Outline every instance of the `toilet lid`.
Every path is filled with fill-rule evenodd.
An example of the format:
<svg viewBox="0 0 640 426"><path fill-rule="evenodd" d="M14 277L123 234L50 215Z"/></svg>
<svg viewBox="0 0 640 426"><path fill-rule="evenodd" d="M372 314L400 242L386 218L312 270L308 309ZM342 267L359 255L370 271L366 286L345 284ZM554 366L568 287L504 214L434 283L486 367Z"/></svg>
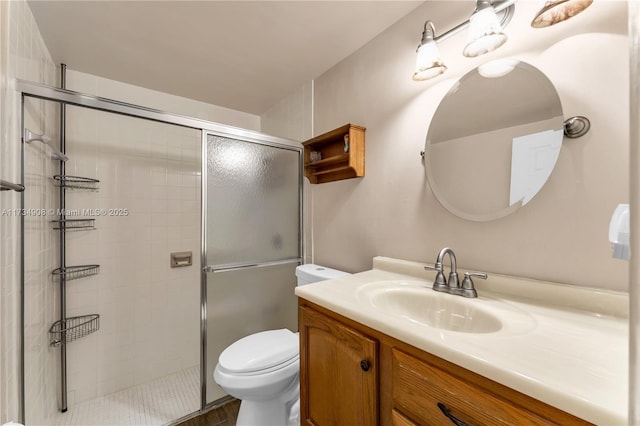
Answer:
<svg viewBox="0 0 640 426"><path fill-rule="evenodd" d="M287 329L280 329L261 332L247 336L237 341L225 349L219 357L219 363L222 368L229 372L236 373L245 373L258 371L267 369L286 362L298 356L299 352L299 344L298 333L294 333Z"/></svg>

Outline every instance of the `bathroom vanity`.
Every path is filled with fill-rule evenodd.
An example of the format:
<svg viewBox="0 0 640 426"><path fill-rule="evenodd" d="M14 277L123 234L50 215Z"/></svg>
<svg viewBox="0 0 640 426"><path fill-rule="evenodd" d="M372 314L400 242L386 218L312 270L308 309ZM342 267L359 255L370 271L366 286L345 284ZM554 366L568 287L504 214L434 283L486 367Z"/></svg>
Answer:
<svg viewBox="0 0 640 426"><path fill-rule="evenodd" d="M299 301L301 392L301 424L428 425L598 424L626 425L627 397L627 321L624 317L626 296L548 283L497 276L477 285L479 298L471 299L433 292L421 264L375 257L373 270L296 289Z"/></svg>
<svg viewBox="0 0 640 426"><path fill-rule="evenodd" d="M301 339L301 382L302 416L310 424L324 425L337 424L450 425L452 421L443 413L439 405L452 416L471 425L503 424L507 425L522 424L540 425L557 424L585 424L589 423L437 357L306 301L301 301L299 310Z"/></svg>

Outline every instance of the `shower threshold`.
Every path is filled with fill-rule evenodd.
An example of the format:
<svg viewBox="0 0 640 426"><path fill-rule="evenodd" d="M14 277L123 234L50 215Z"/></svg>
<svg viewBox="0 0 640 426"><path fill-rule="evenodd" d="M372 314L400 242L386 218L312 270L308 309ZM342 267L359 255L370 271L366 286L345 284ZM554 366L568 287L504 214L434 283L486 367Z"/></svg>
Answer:
<svg viewBox="0 0 640 426"><path fill-rule="evenodd" d="M200 406L200 371L199 366L195 366L161 378L148 383L136 386L91 400L85 401L70 407L66 413L58 413L55 419L55 426L161 426L172 422L184 416L199 410Z"/></svg>

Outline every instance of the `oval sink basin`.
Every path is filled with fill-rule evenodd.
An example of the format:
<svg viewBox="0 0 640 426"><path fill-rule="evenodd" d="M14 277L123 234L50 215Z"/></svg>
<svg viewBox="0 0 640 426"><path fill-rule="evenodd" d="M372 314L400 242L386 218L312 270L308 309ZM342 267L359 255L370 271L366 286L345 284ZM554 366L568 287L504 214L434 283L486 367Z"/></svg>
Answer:
<svg viewBox="0 0 640 426"><path fill-rule="evenodd" d="M436 292L426 286L391 284L386 283L381 285L367 285L362 294L370 301L371 305L392 315L400 316L410 321L445 330L468 333L492 333L501 330L503 326L502 321L495 315L480 307L477 299L468 299L443 293Z"/></svg>

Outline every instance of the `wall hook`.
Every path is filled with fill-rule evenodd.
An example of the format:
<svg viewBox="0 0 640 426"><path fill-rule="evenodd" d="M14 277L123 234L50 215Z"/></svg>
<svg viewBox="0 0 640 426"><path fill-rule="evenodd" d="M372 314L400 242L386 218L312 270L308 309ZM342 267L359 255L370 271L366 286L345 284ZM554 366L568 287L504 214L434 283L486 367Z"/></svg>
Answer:
<svg viewBox="0 0 640 426"><path fill-rule="evenodd" d="M574 116L564 121L564 135L570 138L576 138L580 137L584 135L589 131L590 127L590 123L589 119L583 116Z"/></svg>

